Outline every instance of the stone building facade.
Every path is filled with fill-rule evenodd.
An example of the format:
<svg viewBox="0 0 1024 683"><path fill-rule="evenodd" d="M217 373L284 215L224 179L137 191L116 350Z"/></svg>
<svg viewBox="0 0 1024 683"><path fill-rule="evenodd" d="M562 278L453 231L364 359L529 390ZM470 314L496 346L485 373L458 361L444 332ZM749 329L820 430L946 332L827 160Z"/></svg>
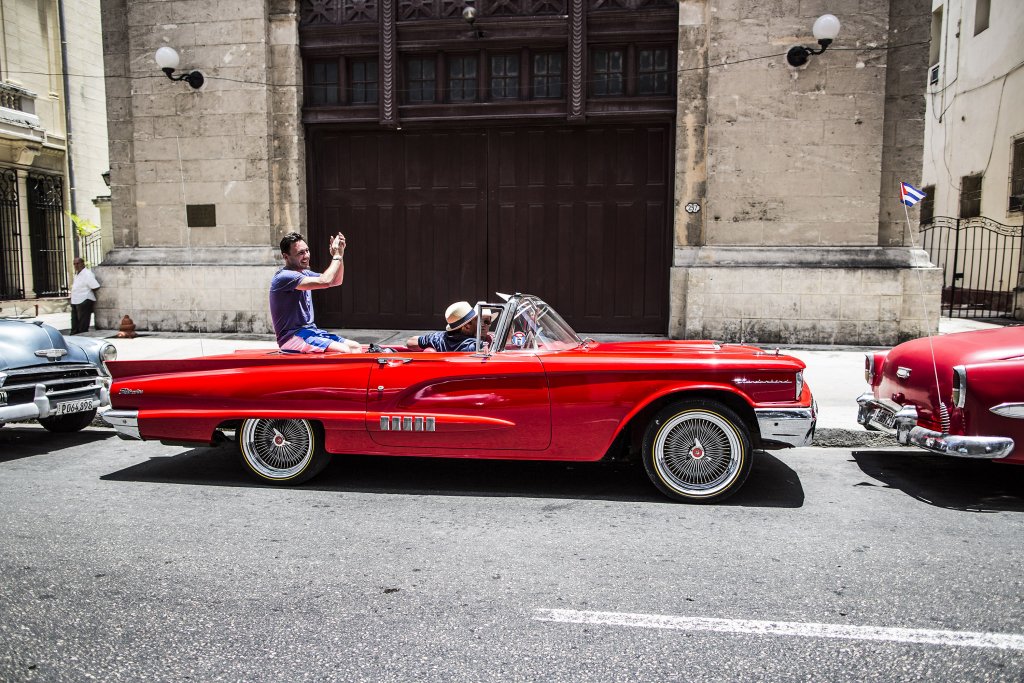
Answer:
<svg viewBox="0 0 1024 683"><path fill-rule="evenodd" d="M102 175L107 169L106 119L99 0L42 0L38 2L6 3L0 8L0 220L0 309L5 315L60 310L67 307L75 233L68 215L73 212L97 225L102 222L101 209L94 201L109 194Z"/></svg>
<svg viewBox="0 0 1024 683"><path fill-rule="evenodd" d="M451 299L494 296L491 284L534 292L573 312L569 319L582 331L630 330L631 310L652 331L679 337L772 342L890 344L935 329L940 275L910 243L896 184L920 176L929 12L927 0L842 2L838 8L807 0L757 4L732 0L565 0L530 4L517 0L358 3L279 0L235 0L205 7L192 2L104 0L103 15L115 247L100 270L108 286L97 313L107 326L129 313L142 329L268 332L267 283L278 262L274 244L290 229L321 236L338 224L349 234L363 223L376 226L351 243L346 285L317 301L333 327L353 327L352 321L387 320L402 328L441 314L451 292L434 288L419 308L360 310L359 301L418 297L430 279L452 279L450 270L390 285L419 258L453 261L416 237L455 217L467 251L458 272L472 290ZM442 80L465 55L472 56L480 98L459 101L451 84L436 84L437 100L410 101L410 85L424 82L408 65L433 61ZM810 24L827 9L844 23L835 46L796 69L783 56L793 44L812 44ZM200 70L207 80L199 90L163 78L152 56L164 44L181 52L181 71ZM652 80L643 59L671 46L672 97L643 96ZM429 160L434 186L454 196L444 207L429 206L431 193L409 183L420 168L409 161L434 139L446 147L414 158ZM496 59L512 55L522 70L513 103L492 101ZM594 83L610 84L616 54L624 66L621 97L599 98ZM544 101L543 69L560 67L565 88ZM214 225L189 227L186 206L212 206ZM472 263L513 271L520 280L507 286L503 272L465 275ZM660 305L648 316L640 280L655 284ZM617 193L638 175L643 207ZM480 12L472 28L459 16L468 3ZM400 192L385 175L403 162ZM401 221L381 208L385 200L399 202ZM372 77L374 102L357 107L365 93ZM471 227L484 224L489 238L477 241ZM357 204L368 183L375 183L369 203ZM663 195L657 188L662 167L670 173ZM355 273L380 270L371 283ZM401 224L401 239L391 239L390 226ZM552 271L570 273L564 282L550 277ZM372 75L351 68L373 63Z"/></svg>

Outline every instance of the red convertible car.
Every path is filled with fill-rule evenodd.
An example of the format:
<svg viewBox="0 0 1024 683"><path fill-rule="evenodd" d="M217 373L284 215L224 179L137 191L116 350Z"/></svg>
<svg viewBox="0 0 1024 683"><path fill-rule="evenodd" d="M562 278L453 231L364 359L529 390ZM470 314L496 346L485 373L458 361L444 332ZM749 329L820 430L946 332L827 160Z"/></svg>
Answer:
<svg viewBox="0 0 1024 683"><path fill-rule="evenodd" d="M277 484L302 483L322 470L331 454L357 454L569 461L596 461L608 456L639 454L654 485L675 501L718 501L736 492L748 477L754 450L809 445L815 428L815 408L800 360L749 346L700 341L648 341L601 343L579 337L551 306L534 296L515 294L497 303L477 303L478 321L484 308L498 312L492 337L478 338L480 352L434 353L372 346L365 354L292 354L275 351L252 351L183 360L112 362L112 409L104 415L123 437L195 445L237 440L243 465L261 481Z"/></svg>
<svg viewBox="0 0 1024 683"><path fill-rule="evenodd" d="M893 435L904 445L914 445L938 454L959 457L990 459L1024 464L1024 327L1008 327L949 334L909 341L886 352L867 354L864 371L871 390L858 397L858 422L870 430L883 431Z"/></svg>

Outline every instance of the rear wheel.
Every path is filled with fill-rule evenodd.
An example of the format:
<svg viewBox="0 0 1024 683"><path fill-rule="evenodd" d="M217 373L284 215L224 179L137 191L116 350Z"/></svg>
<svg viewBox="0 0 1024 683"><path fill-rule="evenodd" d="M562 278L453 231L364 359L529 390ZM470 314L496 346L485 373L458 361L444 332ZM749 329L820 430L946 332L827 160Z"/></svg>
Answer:
<svg viewBox="0 0 1024 683"><path fill-rule="evenodd" d="M52 432L61 433L77 432L92 424L97 412L96 408L85 412L71 413L64 415L41 418L38 421L43 427Z"/></svg>
<svg viewBox="0 0 1024 683"><path fill-rule="evenodd" d="M657 413L646 429L643 441L643 460L646 472L657 488L671 499L690 502L710 502L721 501L736 492L744 483L751 468L751 442L743 421L725 405L712 400L690 400L673 403Z"/></svg>
<svg viewBox="0 0 1024 683"><path fill-rule="evenodd" d="M244 421L239 432L238 441L243 462L251 473L262 481L275 484L299 484L312 478L326 467L328 457L323 447L320 429L306 419L269 419L257 418Z"/></svg>

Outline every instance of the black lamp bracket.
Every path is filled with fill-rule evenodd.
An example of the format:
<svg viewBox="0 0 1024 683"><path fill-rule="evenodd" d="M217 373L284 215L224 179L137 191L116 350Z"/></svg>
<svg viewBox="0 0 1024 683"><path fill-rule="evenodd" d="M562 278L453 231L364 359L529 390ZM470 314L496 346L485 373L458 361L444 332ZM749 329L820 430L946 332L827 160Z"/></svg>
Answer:
<svg viewBox="0 0 1024 683"><path fill-rule="evenodd" d="M174 69L170 68L163 68L162 70L171 81L184 81L190 85L193 89L198 89L202 87L205 81L203 74L198 71L193 71L176 76L174 74Z"/></svg>
<svg viewBox="0 0 1024 683"><path fill-rule="evenodd" d="M799 67L804 65L808 60L811 55L819 55L823 53L833 41L830 39L822 39L817 42L822 47L818 50L804 46L793 46L787 53L787 62L794 67Z"/></svg>

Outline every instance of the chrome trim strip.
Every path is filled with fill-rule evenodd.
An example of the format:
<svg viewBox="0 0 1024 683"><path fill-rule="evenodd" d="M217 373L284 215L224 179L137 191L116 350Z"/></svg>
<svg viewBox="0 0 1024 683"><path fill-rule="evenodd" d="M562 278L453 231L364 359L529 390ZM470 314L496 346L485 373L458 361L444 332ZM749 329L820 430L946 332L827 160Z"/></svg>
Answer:
<svg viewBox="0 0 1024 683"><path fill-rule="evenodd" d="M762 441L776 442L786 447L798 447L811 445L816 424L816 405L807 408L780 408L754 409Z"/></svg>
<svg viewBox="0 0 1024 683"><path fill-rule="evenodd" d="M103 420L116 429L119 438L126 439L142 440L138 426L138 411L134 410L110 410L102 414Z"/></svg>
<svg viewBox="0 0 1024 683"><path fill-rule="evenodd" d="M52 373L56 370L67 371L91 370L97 377L99 373L95 365L85 363L62 363L56 364L33 366L25 368L8 369L3 372L8 376L29 375L39 373Z"/></svg>
<svg viewBox="0 0 1024 683"><path fill-rule="evenodd" d="M992 407L988 410L998 415L1014 419L1024 419L1024 403L1020 402L1012 402L1010 403L1003 403Z"/></svg>
<svg viewBox="0 0 1024 683"><path fill-rule="evenodd" d="M1007 457L1014 450L1014 440L1008 437L998 437L968 436L945 434L919 426L912 429L909 436L910 444L937 454L955 457L991 459L999 459Z"/></svg>

